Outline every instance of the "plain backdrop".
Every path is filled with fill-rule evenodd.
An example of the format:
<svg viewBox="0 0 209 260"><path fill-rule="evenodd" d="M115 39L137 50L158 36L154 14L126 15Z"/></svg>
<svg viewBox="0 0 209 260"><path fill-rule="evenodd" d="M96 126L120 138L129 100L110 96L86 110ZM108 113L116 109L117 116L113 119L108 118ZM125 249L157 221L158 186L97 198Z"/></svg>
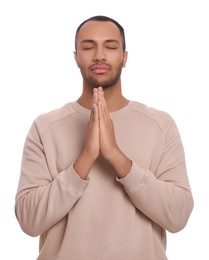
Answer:
<svg viewBox="0 0 209 260"><path fill-rule="evenodd" d="M23 145L28 131L33 121L38 115L60 107L66 103L77 99L81 93L82 79L73 58L75 29L85 19L95 15L106 15L116 19L123 25L126 33L127 48L129 55L127 65L122 74L123 92L128 99L135 100L170 113L177 123L185 149L189 179L192 188L195 204L194 209L187 225L181 232L174 234L168 233L167 253L169 260L202 259L209 259L208 245L209 223L209 193L208 189L209 133L208 115L209 109L208 95L209 81L209 10L208 0L174 0L114 1L110 0L100 1L39 0L33 1L27 0L2 0L0 4L0 147L1 154L0 159L0 222L1 242L0 259L8 259L35 260L38 254L38 238L33 238L22 232L14 215L14 201L19 178Z"/></svg>

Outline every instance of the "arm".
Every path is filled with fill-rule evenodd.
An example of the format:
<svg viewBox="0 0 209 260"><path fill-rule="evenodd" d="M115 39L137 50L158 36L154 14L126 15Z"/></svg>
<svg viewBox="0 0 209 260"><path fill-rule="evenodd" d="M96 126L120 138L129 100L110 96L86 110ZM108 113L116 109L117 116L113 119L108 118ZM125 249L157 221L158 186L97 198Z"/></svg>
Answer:
<svg viewBox="0 0 209 260"><path fill-rule="evenodd" d="M15 208L16 215L22 229L26 233L32 236L36 236L39 235L58 222L67 215L77 200L81 197L88 182L80 179L71 166L66 170L61 172L53 179L48 169L46 156L44 152L44 148L41 141L38 130L34 123L27 137L24 147L19 185L16 197Z"/></svg>
<svg viewBox="0 0 209 260"><path fill-rule="evenodd" d="M180 230L185 226L187 222L193 207L193 200L186 171L184 153L180 137L176 126L173 121L168 131L166 136L163 150L161 155L161 159L156 173L154 174L148 170L143 169L139 166L133 163L132 168L129 173L125 178L118 180L124 187L130 198L130 199L135 206L137 208L156 223L165 229L171 232L176 232Z"/></svg>
<svg viewBox="0 0 209 260"><path fill-rule="evenodd" d="M138 165L130 160L118 147L115 138L113 125L108 113L104 97L101 94L100 102L98 103L100 128L100 147L102 155L113 167L118 177L118 181L123 185L131 200L135 207L145 214L150 219L162 227L172 232L176 232L182 229L186 224L193 207L193 202L186 170L184 152L178 130L174 122L172 122L165 136L163 149L161 152L161 158L156 173L153 173L148 170L143 169Z"/></svg>

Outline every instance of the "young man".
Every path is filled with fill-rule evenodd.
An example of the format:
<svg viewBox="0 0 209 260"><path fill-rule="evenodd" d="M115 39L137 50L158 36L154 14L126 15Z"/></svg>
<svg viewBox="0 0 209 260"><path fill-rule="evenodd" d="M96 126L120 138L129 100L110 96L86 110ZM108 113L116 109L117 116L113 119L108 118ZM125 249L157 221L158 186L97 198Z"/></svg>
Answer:
<svg viewBox="0 0 209 260"><path fill-rule="evenodd" d="M24 148L21 173L16 199L16 216L24 232L32 236L40 236L40 251L37 259L42 260L166 260L166 231L177 232L185 227L193 207L193 201L186 171L184 153L180 137L174 121L167 113L150 108L140 103L128 100L122 95L121 84L121 72L127 61L127 53L125 49L125 38L123 28L115 20L102 16L97 16L84 21L77 29L75 40L75 59L83 78L83 91L79 99L55 111L39 116L34 122L28 134Z"/></svg>

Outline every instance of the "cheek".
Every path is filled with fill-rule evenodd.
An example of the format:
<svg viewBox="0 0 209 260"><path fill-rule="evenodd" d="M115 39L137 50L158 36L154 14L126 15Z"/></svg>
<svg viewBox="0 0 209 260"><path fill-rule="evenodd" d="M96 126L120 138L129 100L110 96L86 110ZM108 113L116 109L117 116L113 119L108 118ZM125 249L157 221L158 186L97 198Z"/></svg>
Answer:
<svg viewBox="0 0 209 260"><path fill-rule="evenodd" d="M92 57L92 53L89 51L85 51L87 52L78 52L77 57L78 62L81 64L85 63L85 64L89 62L90 60L91 62Z"/></svg>
<svg viewBox="0 0 209 260"><path fill-rule="evenodd" d="M120 53L117 53L110 55L109 59L110 58L115 64L118 63L116 64L121 64L125 65L126 61L126 60L122 54Z"/></svg>
<svg viewBox="0 0 209 260"><path fill-rule="evenodd" d="M79 57L77 55L76 62L79 69L80 67L80 69L85 66L85 61Z"/></svg>

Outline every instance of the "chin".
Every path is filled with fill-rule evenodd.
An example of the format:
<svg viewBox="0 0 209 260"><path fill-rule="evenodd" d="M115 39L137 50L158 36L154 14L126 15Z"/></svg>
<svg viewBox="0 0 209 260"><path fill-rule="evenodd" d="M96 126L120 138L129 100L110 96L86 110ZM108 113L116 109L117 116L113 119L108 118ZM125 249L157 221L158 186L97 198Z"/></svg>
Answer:
<svg viewBox="0 0 209 260"><path fill-rule="evenodd" d="M111 80L101 81L99 81L95 79L91 79L87 80L87 82L92 88L96 88L101 87L104 89L106 89L112 87L118 82L119 78L120 77L117 77Z"/></svg>

